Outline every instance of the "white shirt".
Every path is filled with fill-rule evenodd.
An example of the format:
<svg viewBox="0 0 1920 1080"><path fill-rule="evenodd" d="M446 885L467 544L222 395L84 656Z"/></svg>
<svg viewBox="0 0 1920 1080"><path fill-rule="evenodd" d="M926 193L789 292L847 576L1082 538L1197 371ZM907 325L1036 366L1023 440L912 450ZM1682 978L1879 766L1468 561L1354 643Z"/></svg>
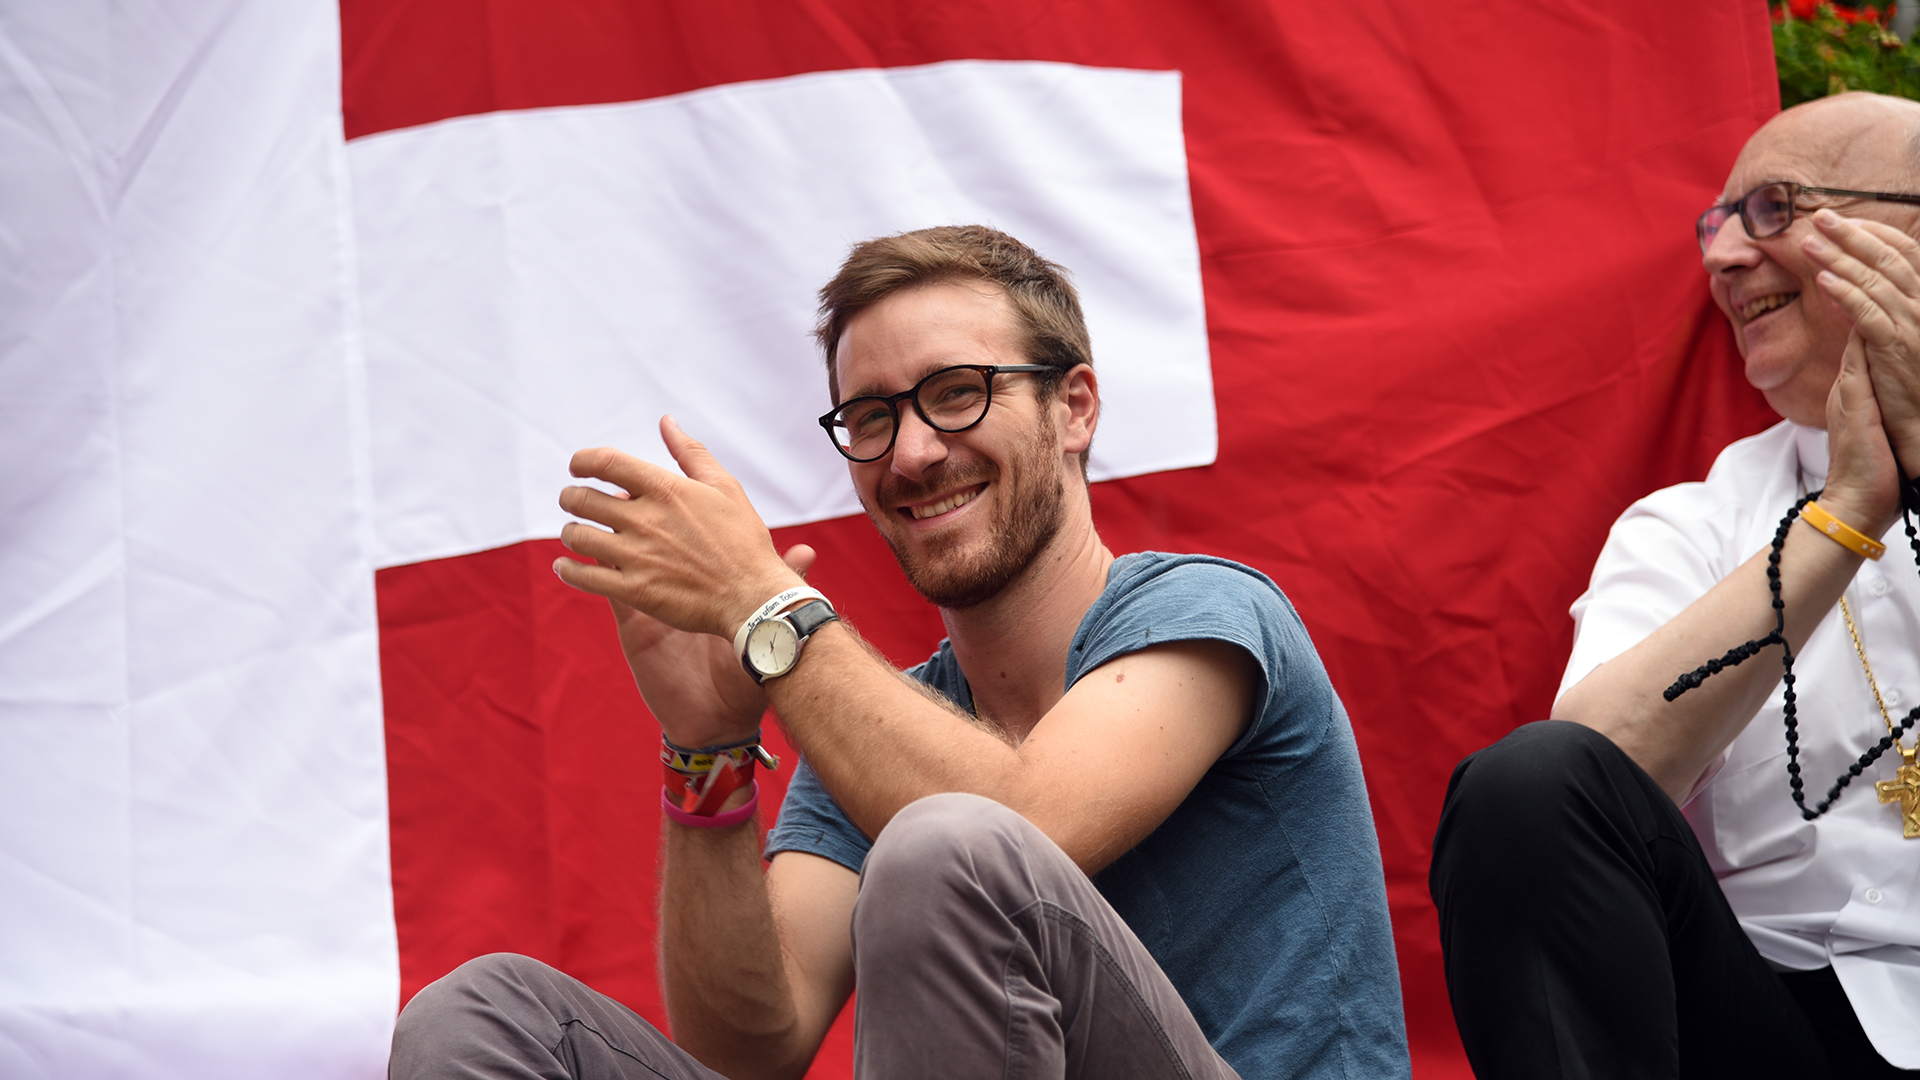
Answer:
<svg viewBox="0 0 1920 1080"><path fill-rule="evenodd" d="M1800 971L1832 965L1876 1051L1898 1068L1920 1068L1920 839L1904 840L1898 804L1880 804L1873 782L1892 779L1900 758L1891 750L1852 783L1828 812L1814 822L1804 821L1789 797L1781 687L1775 692L1696 788L1684 810L1733 909L1761 954L1778 967ZM1825 432L1784 422L1724 449L1705 481L1668 487L1632 505L1615 524L1594 569L1590 589L1574 603L1575 643L1560 693L1653 633L1770 542L1783 514L1802 493L1823 486L1828 462ZM1795 659L1800 760L1808 805L1816 805L1839 775L1887 731L1837 605ZM1901 523L1886 534L1887 554L1864 564L1845 593L1883 697L1896 722L1920 701L1920 575ZM1769 649L1746 662L1779 668L1779 649ZM1710 658L1680 658L1675 677ZM1729 639L1715 656L1741 642Z"/></svg>

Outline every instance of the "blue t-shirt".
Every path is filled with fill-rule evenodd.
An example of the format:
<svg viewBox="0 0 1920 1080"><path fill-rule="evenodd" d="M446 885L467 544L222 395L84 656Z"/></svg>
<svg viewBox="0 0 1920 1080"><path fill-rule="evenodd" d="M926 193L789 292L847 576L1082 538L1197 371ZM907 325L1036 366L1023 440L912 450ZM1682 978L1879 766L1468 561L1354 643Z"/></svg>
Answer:
<svg viewBox="0 0 1920 1080"><path fill-rule="evenodd" d="M1245 566L1210 556L1146 553L1119 557L1110 568L1107 587L1085 615L1071 644L1065 686L1111 659L1158 643L1206 639L1237 644L1258 661L1264 677L1258 712L1245 732L1159 827L1091 880L1160 964L1221 1056L1244 1077L1394 1078L1410 1072L1382 867L1354 738L1345 712L1295 610L1269 578ZM859 871L872 841L853 825L802 760L765 847L768 858L781 851L808 851ZM970 689L946 642L910 674L972 712Z"/></svg>

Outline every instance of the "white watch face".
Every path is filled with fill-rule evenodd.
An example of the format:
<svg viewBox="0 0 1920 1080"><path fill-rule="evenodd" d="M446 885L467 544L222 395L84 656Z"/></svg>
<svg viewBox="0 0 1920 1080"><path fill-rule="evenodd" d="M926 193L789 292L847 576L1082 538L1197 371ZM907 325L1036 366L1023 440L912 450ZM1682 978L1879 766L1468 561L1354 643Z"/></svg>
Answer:
<svg viewBox="0 0 1920 1080"><path fill-rule="evenodd" d="M753 668L763 677L772 677L784 674L794 665L798 655L799 637L793 627L784 619L770 618L755 625L749 633L746 648L746 657Z"/></svg>

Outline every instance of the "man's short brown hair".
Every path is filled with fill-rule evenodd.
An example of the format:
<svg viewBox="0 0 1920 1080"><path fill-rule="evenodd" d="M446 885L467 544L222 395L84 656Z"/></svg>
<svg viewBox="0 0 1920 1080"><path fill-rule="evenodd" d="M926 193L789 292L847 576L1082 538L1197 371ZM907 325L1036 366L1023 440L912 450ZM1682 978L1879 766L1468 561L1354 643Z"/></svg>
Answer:
<svg viewBox="0 0 1920 1080"><path fill-rule="evenodd" d="M819 319L814 334L824 350L831 394L838 401L836 361L838 343L847 325L857 314L895 293L919 286L952 281L980 280L1000 285L1010 300L1028 361L1058 368L1061 375L1078 364L1092 364L1090 341L1079 299L1064 270L1012 236L982 225L933 227L866 241L855 246L833 279L820 289ZM1049 388L1058 384L1059 375L1043 380Z"/></svg>

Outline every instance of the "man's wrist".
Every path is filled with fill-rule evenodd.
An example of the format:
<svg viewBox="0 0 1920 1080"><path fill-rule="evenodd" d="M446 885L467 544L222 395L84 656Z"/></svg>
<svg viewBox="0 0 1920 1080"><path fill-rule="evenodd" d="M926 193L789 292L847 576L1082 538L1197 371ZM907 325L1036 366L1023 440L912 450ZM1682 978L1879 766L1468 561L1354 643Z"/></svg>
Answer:
<svg viewBox="0 0 1920 1080"><path fill-rule="evenodd" d="M1829 512L1819 501L1807 501L1800 514L1801 520L1834 541L1845 549L1870 560L1878 560L1885 552L1885 546L1876 540L1848 524L1844 519Z"/></svg>
<svg viewBox="0 0 1920 1080"><path fill-rule="evenodd" d="M735 744L694 747L679 746L663 736L661 759L663 767L663 805L669 817L682 823L708 828L717 823L706 820L740 808L742 816L752 812L742 808L753 800L741 794L742 789L758 790L754 775L756 764L777 770L780 760L763 747L758 730L752 736Z"/></svg>
<svg viewBox="0 0 1920 1080"><path fill-rule="evenodd" d="M1818 503L1823 510L1849 527L1872 539L1882 537L1898 515L1899 505L1897 498L1890 508L1884 506L1885 500L1862 498L1850 492L1829 487L1818 497Z"/></svg>
<svg viewBox="0 0 1920 1080"><path fill-rule="evenodd" d="M756 624L775 617L810 600L826 600L824 594L807 586L803 582L792 586L784 586L761 603L738 624L732 638L733 649L736 657L744 660L748 636Z"/></svg>
<svg viewBox="0 0 1920 1080"><path fill-rule="evenodd" d="M762 609L770 599L784 592L807 586L805 580L797 574L789 572L782 576L770 576L762 581L742 587L729 603L723 630L718 633L723 639L734 640L747 623L760 614ZM736 643L735 651L737 656L739 649Z"/></svg>

